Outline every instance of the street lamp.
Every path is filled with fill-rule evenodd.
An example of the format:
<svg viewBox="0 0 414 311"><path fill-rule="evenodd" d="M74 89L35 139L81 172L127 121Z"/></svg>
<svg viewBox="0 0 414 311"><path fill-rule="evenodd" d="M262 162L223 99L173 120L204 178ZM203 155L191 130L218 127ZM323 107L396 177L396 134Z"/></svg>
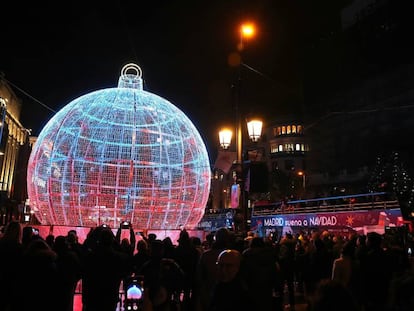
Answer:
<svg viewBox="0 0 414 311"><path fill-rule="evenodd" d="M219 132L219 139L220 145L224 150L228 149L231 143L232 136L232 132L230 129L224 128Z"/></svg>
<svg viewBox="0 0 414 311"><path fill-rule="evenodd" d="M239 106L241 86L241 73L242 59L241 55L244 48L244 41L255 36L256 29L253 23L249 22L241 25L239 29L240 39L239 43L237 45L237 52L231 53L228 60L230 66L237 68L237 82L234 89L235 91L235 120L236 118L235 135L236 156L235 168L232 173L233 175L233 184L231 193L232 203L232 207L238 206L238 209L241 210L243 217L243 229L247 229L248 210L246 196L246 191L244 183L243 160L242 151L243 149L242 120ZM262 122L256 118L247 122L247 128L250 139L254 142L258 141L261 135L262 127ZM219 138L220 144L223 149L229 149L233 135L232 130L224 129L219 132Z"/></svg>
<svg viewBox="0 0 414 311"><path fill-rule="evenodd" d="M247 230L248 211L246 194L248 191L245 186L244 173L244 166L242 152L243 147L242 142L243 142L242 135L241 123L237 122L236 132L238 133L236 141L237 158L236 163L236 169L233 173L233 185L231 193L232 202L236 201L239 209L241 210L243 217L243 229ZM254 119L247 122L247 128L249 137L253 142L257 142L260 138L262 129L262 120ZM226 128L219 131L219 136L220 146L224 149L228 149L231 144L232 131ZM237 174L237 170L239 170L239 174Z"/></svg>
<svg viewBox="0 0 414 311"><path fill-rule="evenodd" d="M247 129L249 138L254 142L256 142L260 139L261 135L263 122L261 120L257 119L253 119L249 121L247 121ZM224 149L228 149L231 144L231 142L233 134L231 130L227 128L223 128L223 129L219 131L219 138L220 146ZM242 145L243 144L238 141L237 142L237 151L242 150ZM241 162L242 160L241 151L240 153L240 157L238 154L237 161L237 162ZM237 127L237 131L241 130L241 127Z"/></svg>
<svg viewBox="0 0 414 311"><path fill-rule="evenodd" d="M244 48L244 40L254 37L256 32L256 28L254 24L251 22L245 22L247 23L243 23L240 27L240 41L237 47L239 51L242 51Z"/></svg>
<svg viewBox="0 0 414 311"><path fill-rule="evenodd" d="M305 192L306 190L306 176L304 171L299 171L297 174L302 177L302 187Z"/></svg>

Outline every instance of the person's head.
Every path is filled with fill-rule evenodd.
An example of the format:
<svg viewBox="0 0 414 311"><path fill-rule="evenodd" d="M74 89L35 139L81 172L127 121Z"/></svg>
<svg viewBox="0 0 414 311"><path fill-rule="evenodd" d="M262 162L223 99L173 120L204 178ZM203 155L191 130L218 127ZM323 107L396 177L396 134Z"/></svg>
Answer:
<svg viewBox="0 0 414 311"><path fill-rule="evenodd" d="M359 246L365 246L366 244L366 235L358 235L358 236L356 240L356 245Z"/></svg>
<svg viewBox="0 0 414 311"><path fill-rule="evenodd" d="M103 228L102 229L98 237L98 244L102 247L110 247L113 245L115 238L113 233L110 228L105 228L107 227Z"/></svg>
<svg viewBox="0 0 414 311"><path fill-rule="evenodd" d="M148 235L148 239L149 241L153 241L157 239L157 237L155 233L149 233Z"/></svg>
<svg viewBox="0 0 414 311"><path fill-rule="evenodd" d="M169 248L174 247L174 243L173 243L171 238L167 236L168 237L165 237L162 241L164 245L164 247Z"/></svg>
<svg viewBox="0 0 414 311"><path fill-rule="evenodd" d="M178 243L181 245L189 245L190 243L190 237L188 232L185 229L181 231L179 236Z"/></svg>
<svg viewBox="0 0 414 311"><path fill-rule="evenodd" d="M239 271L241 262L241 255L239 251L231 249L226 249L219 254L216 262L218 269L218 277L221 282L229 282L233 280L237 275Z"/></svg>
<svg viewBox="0 0 414 311"><path fill-rule="evenodd" d="M45 240L50 247L53 248L55 241L55 236L52 234L50 234L46 236Z"/></svg>
<svg viewBox="0 0 414 311"><path fill-rule="evenodd" d="M137 251L140 252L147 252L148 250L148 245L146 241L144 240L139 240L137 243Z"/></svg>
<svg viewBox="0 0 414 311"><path fill-rule="evenodd" d="M78 240L77 231L72 229L73 230L69 230L67 234L67 240L69 244L73 244L78 242Z"/></svg>
<svg viewBox="0 0 414 311"><path fill-rule="evenodd" d="M29 226L24 226L22 230L22 242L25 246L26 245L32 240L33 234L33 227Z"/></svg>
<svg viewBox="0 0 414 311"><path fill-rule="evenodd" d="M367 234L367 238L366 243L369 248L374 249L380 249L381 247L382 241L382 237L379 233L375 232L370 232Z"/></svg>
<svg viewBox="0 0 414 311"><path fill-rule="evenodd" d="M190 237L191 244L195 247L201 247L201 243L202 243L200 238L196 236L191 236L193 237Z"/></svg>
<svg viewBox="0 0 414 311"><path fill-rule="evenodd" d="M215 238L215 242L214 242L217 247L224 247L228 245L230 240L230 233L228 229L223 227L217 230L214 237Z"/></svg>
<svg viewBox="0 0 414 311"><path fill-rule="evenodd" d="M54 245L53 249L58 253L60 253L66 251L68 248L67 242L67 238L64 236L60 235L55 238Z"/></svg>
<svg viewBox="0 0 414 311"><path fill-rule="evenodd" d="M250 247L253 248L260 248L265 247L265 243L263 239L264 238L258 237L253 237L250 242Z"/></svg>
<svg viewBox="0 0 414 311"><path fill-rule="evenodd" d="M163 258L164 254L164 244L162 240L157 239L150 242L150 254L152 258L158 259Z"/></svg>
<svg viewBox="0 0 414 311"><path fill-rule="evenodd" d="M341 251L341 255L344 257L354 257L355 249L354 244L350 242L348 242L344 244Z"/></svg>
<svg viewBox="0 0 414 311"><path fill-rule="evenodd" d="M123 238L120 243L121 247L121 248L126 249L128 249L131 245L131 244L128 238Z"/></svg>

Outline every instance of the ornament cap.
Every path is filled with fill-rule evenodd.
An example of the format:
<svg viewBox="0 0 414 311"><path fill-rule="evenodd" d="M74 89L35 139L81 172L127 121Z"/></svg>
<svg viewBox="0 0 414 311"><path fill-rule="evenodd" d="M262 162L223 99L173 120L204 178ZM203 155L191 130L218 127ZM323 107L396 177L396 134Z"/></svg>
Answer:
<svg viewBox="0 0 414 311"><path fill-rule="evenodd" d="M137 65L133 63L128 63L122 68L120 78L119 76L118 84L118 88L131 88L141 90L143 89L142 75L142 71L140 67ZM133 73L130 72L132 71Z"/></svg>

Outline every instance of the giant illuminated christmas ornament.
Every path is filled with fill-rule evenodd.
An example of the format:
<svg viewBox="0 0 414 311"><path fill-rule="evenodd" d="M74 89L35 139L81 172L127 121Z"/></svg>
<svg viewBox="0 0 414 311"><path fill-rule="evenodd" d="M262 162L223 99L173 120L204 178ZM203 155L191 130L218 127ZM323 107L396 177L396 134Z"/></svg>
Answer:
<svg viewBox="0 0 414 311"><path fill-rule="evenodd" d="M27 180L29 201L37 219L43 224L78 226L93 226L106 224L116 229L122 221L130 221L135 228L162 229L194 228L203 216L210 189L210 167L208 155L205 145L197 129L185 114L170 102L156 95L143 90L141 68L134 64L127 64L122 69L117 88L111 88L95 91L75 99L58 112L46 125L40 133L29 160Z"/></svg>

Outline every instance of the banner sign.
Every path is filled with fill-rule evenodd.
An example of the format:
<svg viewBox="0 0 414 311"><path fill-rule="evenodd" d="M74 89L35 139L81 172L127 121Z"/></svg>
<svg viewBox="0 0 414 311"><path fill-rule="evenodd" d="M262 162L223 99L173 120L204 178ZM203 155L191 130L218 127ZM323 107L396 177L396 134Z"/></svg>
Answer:
<svg viewBox="0 0 414 311"><path fill-rule="evenodd" d="M386 226L393 225L397 226L401 225L403 220L400 209L391 209L387 210L354 211L338 212L313 213L303 214L285 214L265 216L254 216L251 220L251 228L254 230L262 227L266 228L279 227L323 227L340 228L347 227L354 228L366 226L382 225Z"/></svg>

